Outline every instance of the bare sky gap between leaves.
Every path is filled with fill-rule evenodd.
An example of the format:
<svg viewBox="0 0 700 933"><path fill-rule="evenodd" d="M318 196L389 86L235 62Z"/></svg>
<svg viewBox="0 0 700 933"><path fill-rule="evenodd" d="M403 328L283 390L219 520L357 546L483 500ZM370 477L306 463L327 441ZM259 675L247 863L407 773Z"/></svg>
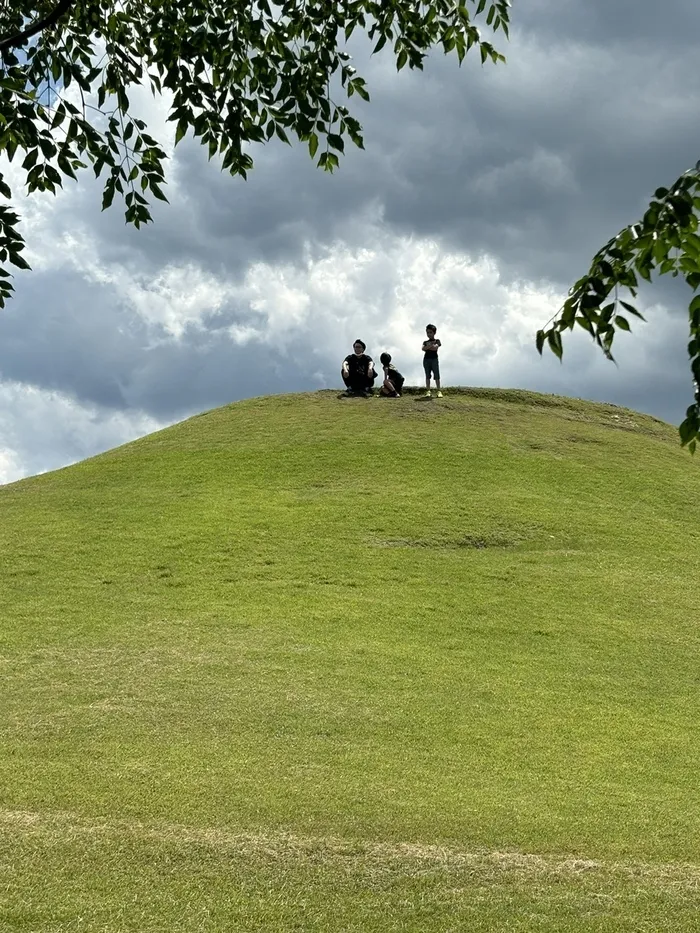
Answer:
<svg viewBox="0 0 700 933"><path fill-rule="evenodd" d="M425 322L435 318L444 344L443 367L446 384L514 386L616 402L678 422L691 396L685 357L687 288L663 282L644 292L643 308L659 325L653 333L641 323L616 343L617 368L604 360L583 333L566 348L563 366L536 353L533 333L548 319L601 243L640 213L655 188L674 179L700 155L695 117L700 99L700 74L693 37L700 31L700 6L687 0L576 3L572 0L537 0L512 5L513 32L505 66L453 65L434 54L424 74L395 74L389 60L375 59L366 72L373 103L361 106L366 152L350 152L332 178L314 169L304 151L275 143L254 152L257 164L248 182L229 179L194 143L178 147L170 164L169 206L158 205L155 225L139 232L125 227L118 209L101 214L98 190L94 184L69 185L57 198L35 197L19 201L33 272L17 276L17 296L0 317L0 482L64 465L201 410L253 395L337 386L340 360L358 335L376 358L386 348L413 383L421 378L420 343ZM161 104L144 91L136 108L171 154L173 137Z"/></svg>

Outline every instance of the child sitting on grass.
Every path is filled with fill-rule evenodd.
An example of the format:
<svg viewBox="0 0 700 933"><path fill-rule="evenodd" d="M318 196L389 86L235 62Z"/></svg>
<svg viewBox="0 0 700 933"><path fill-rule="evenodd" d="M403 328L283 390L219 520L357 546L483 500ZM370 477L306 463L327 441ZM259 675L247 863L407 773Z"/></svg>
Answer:
<svg viewBox="0 0 700 933"><path fill-rule="evenodd" d="M385 352L380 355L380 361L384 370L384 380L380 392L381 395L392 397L400 397L405 380L403 376L391 362L391 355Z"/></svg>

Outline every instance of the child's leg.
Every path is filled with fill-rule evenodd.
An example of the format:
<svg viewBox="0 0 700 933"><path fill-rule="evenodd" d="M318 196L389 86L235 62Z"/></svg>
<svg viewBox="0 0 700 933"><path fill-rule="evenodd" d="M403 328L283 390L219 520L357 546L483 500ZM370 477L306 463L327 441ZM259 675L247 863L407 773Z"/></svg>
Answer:
<svg viewBox="0 0 700 933"><path fill-rule="evenodd" d="M385 378L381 390L382 395L394 396L398 394L393 383L389 380L391 379Z"/></svg>

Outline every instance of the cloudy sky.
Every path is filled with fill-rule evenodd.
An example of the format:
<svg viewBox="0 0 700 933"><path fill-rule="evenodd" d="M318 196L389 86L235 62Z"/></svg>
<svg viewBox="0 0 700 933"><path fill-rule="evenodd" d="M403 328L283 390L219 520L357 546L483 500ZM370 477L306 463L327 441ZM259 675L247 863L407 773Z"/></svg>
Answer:
<svg viewBox="0 0 700 933"><path fill-rule="evenodd" d="M507 65L483 67L467 59L462 67L436 53L423 74L396 73L389 58L378 57L363 68L372 94L371 105L360 104L366 151L351 151L333 177L314 169L304 149L272 144L255 152L256 166L247 183L222 174L192 142L179 145L170 162L169 206L157 205L155 225L139 232L125 226L118 207L101 215L99 190L87 177L57 197L19 199L33 272L16 277L17 296L0 315L0 482L59 467L203 410L255 395L339 386L339 364L359 335L376 358L386 348L411 382L422 379L420 346L426 321L436 322L443 343L442 366L445 384L519 387L620 403L678 423L692 398L686 355L687 288L661 282L642 296L649 321L616 343L617 367L601 359L583 333L566 345L564 366L534 350L534 333L557 310L570 284L587 269L593 253L620 228L639 217L655 188L672 181L699 158L700 69L697 65L700 2L688 0L514 0ZM173 142L163 106L143 93L136 106L169 153Z"/></svg>

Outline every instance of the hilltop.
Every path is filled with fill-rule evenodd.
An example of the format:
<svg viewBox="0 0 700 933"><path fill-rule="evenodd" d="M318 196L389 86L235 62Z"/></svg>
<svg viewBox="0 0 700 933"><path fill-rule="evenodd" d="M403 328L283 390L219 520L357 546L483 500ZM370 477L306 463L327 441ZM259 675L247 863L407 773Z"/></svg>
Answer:
<svg viewBox="0 0 700 933"><path fill-rule="evenodd" d="M257 399L227 405L71 467L0 488L0 699L3 754L0 760L0 927L15 931L290 931L693 930L697 914L698 719L696 590L700 517L697 462L679 447L675 429L647 416L612 406L517 391L451 390L444 400L337 399L337 391Z"/></svg>

